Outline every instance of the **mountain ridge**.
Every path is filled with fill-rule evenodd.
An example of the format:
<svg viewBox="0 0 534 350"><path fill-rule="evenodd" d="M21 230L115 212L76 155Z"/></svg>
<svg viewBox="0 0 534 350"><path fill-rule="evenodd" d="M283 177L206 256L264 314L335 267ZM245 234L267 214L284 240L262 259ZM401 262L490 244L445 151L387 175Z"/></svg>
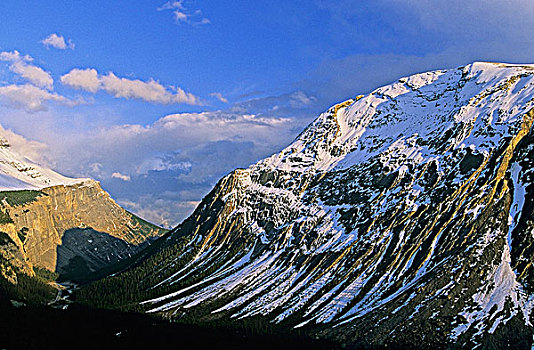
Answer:
<svg viewBox="0 0 534 350"><path fill-rule="evenodd" d="M0 276L17 285L17 273L35 277L35 268L42 269L59 274L60 278L81 281L93 278L99 271L137 254L153 240L168 231L149 223L121 208L101 186L99 182L91 179L66 177L46 167L37 164L12 149L8 140L0 135L0 231L3 238L0 247Z"/></svg>
<svg viewBox="0 0 534 350"><path fill-rule="evenodd" d="M159 252L136 268L88 287L81 297L117 283L126 284L136 292L123 302L138 302L140 309L174 319L201 322L242 322L259 318L282 328L300 328L314 335L340 341L349 347L400 344L411 346L507 347L512 339L519 348L529 348L532 337L532 307L534 302L533 247L531 233L534 223L527 218L534 212L532 176L529 165L534 162L533 110L534 104L534 66L476 62L459 68L415 74L328 109L306 128L293 143L280 152L245 169L238 169L223 178L199 205L193 214L169 234Z"/></svg>

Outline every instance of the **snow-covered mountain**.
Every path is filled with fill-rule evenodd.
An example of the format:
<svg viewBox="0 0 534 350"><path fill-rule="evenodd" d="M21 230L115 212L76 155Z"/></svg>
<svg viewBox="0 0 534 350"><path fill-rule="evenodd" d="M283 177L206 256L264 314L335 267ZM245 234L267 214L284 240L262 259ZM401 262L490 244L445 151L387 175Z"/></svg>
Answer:
<svg viewBox="0 0 534 350"><path fill-rule="evenodd" d="M101 188L99 183L93 180L68 178L48 168L41 166L12 150L7 139L0 135L0 276L10 281L16 281L16 270L33 276L35 266L59 273L64 278L83 280L100 270L135 254L146 246L147 238L157 237L166 231L139 218L123 209Z"/></svg>
<svg viewBox="0 0 534 350"><path fill-rule="evenodd" d="M534 220L534 132L534 65L515 65L477 62L463 67L413 75L330 108L320 116L286 149L245 169L237 169L222 179L186 221L174 230L156 254L135 269L103 283L128 283L147 312L198 322L263 320L275 326L301 329L317 336L338 340L349 347L364 345L405 344L415 346L465 346L530 348L533 333L534 271Z"/></svg>
<svg viewBox="0 0 534 350"><path fill-rule="evenodd" d="M0 191L9 190L32 189L38 189L60 185L73 185L79 183L93 181L89 179L75 179L66 177L50 169L41 166L14 151L10 146L9 141L5 138L0 136Z"/></svg>

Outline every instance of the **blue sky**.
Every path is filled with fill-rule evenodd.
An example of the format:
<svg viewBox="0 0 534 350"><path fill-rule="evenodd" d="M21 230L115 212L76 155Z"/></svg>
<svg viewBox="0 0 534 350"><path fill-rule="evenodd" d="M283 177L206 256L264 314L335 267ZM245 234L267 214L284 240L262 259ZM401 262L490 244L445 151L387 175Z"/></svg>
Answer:
<svg viewBox="0 0 534 350"><path fill-rule="evenodd" d="M184 218L220 177L236 167L243 167L284 147L319 113L336 102L370 91L399 77L426 70L455 67L479 60L529 63L534 55L534 38L530 34L534 21L534 3L528 0L444 1L393 0L357 1L207 1L203 0L163 1L17 1L0 2L0 125L24 137L27 142L18 142L21 151L69 176L96 178L123 205L150 220L172 226Z"/></svg>

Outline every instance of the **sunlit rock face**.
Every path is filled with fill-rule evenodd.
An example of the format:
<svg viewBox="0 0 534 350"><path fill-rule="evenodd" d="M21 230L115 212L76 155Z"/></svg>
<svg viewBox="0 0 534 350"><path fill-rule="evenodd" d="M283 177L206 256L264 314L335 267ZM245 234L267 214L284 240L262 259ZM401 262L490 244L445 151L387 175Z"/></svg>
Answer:
<svg viewBox="0 0 534 350"><path fill-rule="evenodd" d="M452 343L470 348L476 344L485 346L529 348L532 337L532 302L534 294L533 255L533 187L534 137L532 130L534 100L534 66L475 63L456 69L417 74L335 106L319 116L292 144L282 151L245 169L236 170L222 179L186 221L174 230L161 251L152 258L153 269L134 272L144 276L136 287L146 297L141 301L146 310L172 318L235 321L260 318L283 328L297 327L318 336L335 339L350 347L373 344L400 344L441 347Z"/></svg>
<svg viewBox="0 0 534 350"><path fill-rule="evenodd" d="M9 237L4 245L0 244L0 253L10 264L14 264L32 276L34 266L65 274L70 278L79 279L137 253L148 243L148 239L162 235L165 231L138 218L120 207L100 186L98 182L88 179L74 179L65 177L51 170L40 166L11 150L8 141L4 138L0 138L0 231ZM77 262L79 272L75 272L70 260Z"/></svg>

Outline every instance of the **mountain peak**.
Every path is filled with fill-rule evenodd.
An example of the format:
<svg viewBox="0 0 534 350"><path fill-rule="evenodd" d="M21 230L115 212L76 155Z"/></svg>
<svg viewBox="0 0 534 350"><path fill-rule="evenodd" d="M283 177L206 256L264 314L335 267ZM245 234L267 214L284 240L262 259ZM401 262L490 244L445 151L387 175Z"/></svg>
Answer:
<svg viewBox="0 0 534 350"><path fill-rule="evenodd" d="M280 153L262 161L258 165L284 170L305 171L326 171L336 167L346 168L387 150L390 146L398 149L399 143L422 141L439 135L458 127L465 128L465 133L457 133L456 137L442 140L455 148L464 145L477 145L481 151L493 146L521 121L517 118L532 108L534 65L515 65L496 63L475 62L469 65L449 70L439 70L416 74L379 88L368 94L336 105L321 115L288 147ZM442 147L434 141L433 145L417 147L430 157L435 156L435 147ZM490 133L495 135L490 138L485 137Z"/></svg>
<svg viewBox="0 0 534 350"><path fill-rule="evenodd" d="M10 190L37 189L61 185L70 185L84 183L90 184L95 181L87 178L70 178L62 175L48 168L35 163L22 155L13 150L10 146L8 139L0 135L0 191Z"/></svg>

